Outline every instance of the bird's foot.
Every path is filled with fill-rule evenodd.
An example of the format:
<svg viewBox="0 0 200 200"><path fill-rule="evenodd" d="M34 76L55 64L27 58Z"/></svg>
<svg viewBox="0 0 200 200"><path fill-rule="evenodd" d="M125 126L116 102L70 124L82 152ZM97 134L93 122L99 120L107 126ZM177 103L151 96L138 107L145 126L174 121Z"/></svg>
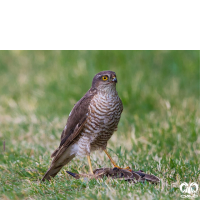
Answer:
<svg viewBox="0 0 200 200"><path fill-rule="evenodd" d="M117 165L114 165L114 168L122 169L130 171L132 171L132 170L129 166L125 168L122 168Z"/></svg>

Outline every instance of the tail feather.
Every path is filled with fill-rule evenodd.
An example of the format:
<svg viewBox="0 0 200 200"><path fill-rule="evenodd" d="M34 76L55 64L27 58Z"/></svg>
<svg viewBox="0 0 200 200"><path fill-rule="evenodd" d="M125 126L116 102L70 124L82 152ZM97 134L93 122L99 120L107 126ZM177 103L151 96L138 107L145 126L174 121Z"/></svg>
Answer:
<svg viewBox="0 0 200 200"><path fill-rule="evenodd" d="M42 180L43 181L48 180L48 181L52 178L56 176L56 174L60 171L63 166L60 166L56 168L52 168L50 167L43 177Z"/></svg>
<svg viewBox="0 0 200 200"><path fill-rule="evenodd" d="M62 162L62 164L60 164L56 162L57 163L52 163L50 167L43 177L41 181L43 181L48 180L48 181L52 178L56 176L58 172L62 169L62 167L71 161L74 157L75 156L72 156L70 157L64 160L66 161Z"/></svg>
<svg viewBox="0 0 200 200"><path fill-rule="evenodd" d="M51 158L55 157L57 154L59 150L59 148L58 148L51 154Z"/></svg>

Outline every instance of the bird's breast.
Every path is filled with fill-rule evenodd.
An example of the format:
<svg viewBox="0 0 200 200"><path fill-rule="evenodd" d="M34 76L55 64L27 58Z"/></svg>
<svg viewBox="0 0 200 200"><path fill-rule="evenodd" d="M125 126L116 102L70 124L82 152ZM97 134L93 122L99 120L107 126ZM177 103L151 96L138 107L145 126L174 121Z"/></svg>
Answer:
<svg viewBox="0 0 200 200"><path fill-rule="evenodd" d="M116 129L119 122L122 110L122 106L121 101L118 96L119 95L111 96L106 96L99 94L98 94L94 96L95 97L91 100L88 111L89 110L87 119L79 141L80 151L77 153L80 155L88 154L86 153L92 151L99 149L105 149L108 141Z"/></svg>

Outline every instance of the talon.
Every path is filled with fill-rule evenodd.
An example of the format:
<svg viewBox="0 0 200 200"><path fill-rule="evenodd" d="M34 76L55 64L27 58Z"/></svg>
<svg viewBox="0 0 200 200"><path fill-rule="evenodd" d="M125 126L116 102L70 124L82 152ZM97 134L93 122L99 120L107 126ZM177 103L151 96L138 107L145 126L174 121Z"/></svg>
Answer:
<svg viewBox="0 0 200 200"><path fill-rule="evenodd" d="M129 166L124 169L131 171L132 171L132 170Z"/></svg>

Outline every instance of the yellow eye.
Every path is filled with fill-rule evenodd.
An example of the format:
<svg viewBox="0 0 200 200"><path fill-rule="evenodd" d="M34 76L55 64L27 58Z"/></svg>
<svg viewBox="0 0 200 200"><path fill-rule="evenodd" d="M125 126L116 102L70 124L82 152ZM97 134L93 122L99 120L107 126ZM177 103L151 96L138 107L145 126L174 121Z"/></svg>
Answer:
<svg viewBox="0 0 200 200"><path fill-rule="evenodd" d="M106 76L102 76L102 80L105 81L109 78Z"/></svg>

